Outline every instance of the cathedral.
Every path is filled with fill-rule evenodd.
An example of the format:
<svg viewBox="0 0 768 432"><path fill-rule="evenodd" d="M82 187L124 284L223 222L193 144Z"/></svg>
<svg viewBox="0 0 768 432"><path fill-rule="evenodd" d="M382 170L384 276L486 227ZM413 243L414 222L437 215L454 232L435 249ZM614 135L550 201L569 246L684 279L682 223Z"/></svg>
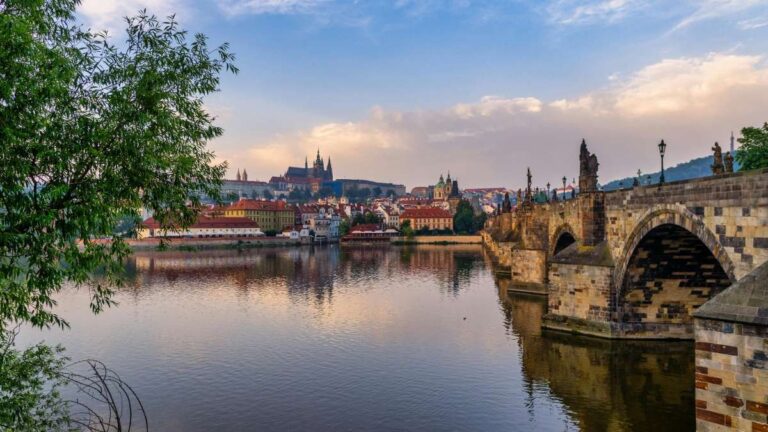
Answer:
<svg viewBox="0 0 768 432"><path fill-rule="evenodd" d="M310 168L308 164L308 159L305 158L305 167L289 167L284 176L287 179L296 179L303 178L307 179L312 178L328 182L333 181L333 172L330 157L328 158L327 169L318 149L317 155L312 167Z"/></svg>
<svg viewBox="0 0 768 432"><path fill-rule="evenodd" d="M444 179L441 173L438 183L433 187L433 199L438 200L446 200L451 197L456 197L460 196L460 193L457 180L452 180L449 172L446 179Z"/></svg>

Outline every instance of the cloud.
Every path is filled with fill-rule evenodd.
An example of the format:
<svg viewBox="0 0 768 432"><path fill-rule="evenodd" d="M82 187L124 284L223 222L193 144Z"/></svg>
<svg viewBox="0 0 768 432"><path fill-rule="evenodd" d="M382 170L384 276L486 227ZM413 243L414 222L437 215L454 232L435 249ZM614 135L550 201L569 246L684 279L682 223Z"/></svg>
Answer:
<svg viewBox="0 0 768 432"><path fill-rule="evenodd" d="M139 10L145 9L150 13L163 18L178 12L188 11L190 7L182 8L178 0L83 0L78 10L79 13L90 26L97 30L108 30L112 35L125 28L124 17L136 15Z"/></svg>
<svg viewBox="0 0 768 432"><path fill-rule="evenodd" d="M605 23L612 23L621 20L630 13L645 6L645 2L640 0L593 0L589 1L573 0L555 0L548 5L547 11L552 22L559 24L571 25L572 24L589 24L598 22Z"/></svg>
<svg viewBox="0 0 768 432"><path fill-rule="evenodd" d="M654 146L663 137L669 144L669 162L680 162L706 154L715 140L725 140L732 129L765 122L764 101L768 99L768 68L760 57L714 53L703 57L669 59L647 66L624 78L606 82L606 87L572 98L563 98L547 102L533 96L517 97L486 96L474 102L459 103L441 109L402 111L374 107L363 120L348 122L330 122L252 143L246 157L237 156L237 164L264 178L284 172L287 165L301 165L306 155L313 156L319 146L323 156L332 156L335 175L344 178L365 178L406 183L409 187L433 183L439 174L450 169L464 187L498 185L518 187L524 182L525 167L530 166L539 185L577 175L578 144L583 136L601 159L601 181L629 175L640 168L644 171L655 170L658 156Z"/></svg>
<svg viewBox="0 0 768 432"><path fill-rule="evenodd" d="M755 56L747 56L715 54L700 58L686 58L665 60L645 68L638 72L619 89L615 106L617 110L629 116L665 114L687 110L719 110L721 102L730 92L768 82L768 71L760 68L761 57Z"/></svg>
<svg viewBox="0 0 768 432"><path fill-rule="evenodd" d="M743 30L751 30L760 28L764 27L768 27L768 16L761 16L763 17L758 17L750 19L746 19L738 22L739 27Z"/></svg>
<svg viewBox="0 0 768 432"><path fill-rule="evenodd" d="M315 11L320 7L329 3L329 0L217 0L218 6L228 15L257 14L306 14Z"/></svg>
<svg viewBox="0 0 768 432"><path fill-rule="evenodd" d="M768 0L701 0L694 3L696 7L693 12L681 20L671 31L676 31L688 27L699 22L711 19L732 16L759 7L766 7L768 4Z"/></svg>

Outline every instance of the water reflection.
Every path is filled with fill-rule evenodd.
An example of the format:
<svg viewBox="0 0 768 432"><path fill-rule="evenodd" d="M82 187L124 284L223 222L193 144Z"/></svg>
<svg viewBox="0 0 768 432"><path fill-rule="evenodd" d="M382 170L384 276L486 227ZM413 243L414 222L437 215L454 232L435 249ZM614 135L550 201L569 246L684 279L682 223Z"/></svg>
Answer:
<svg viewBox="0 0 768 432"><path fill-rule="evenodd" d="M504 279L495 279L480 246L373 247L355 248L326 247L192 252L147 252L134 255L128 263L129 281L118 293L119 306L95 317L87 310L88 291L71 289L60 293L59 313L71 320L73 330L42 332L47 342L64 344L73 358L99 358L116 370L143 397L153 430L176 431L306 430L567 431L692 430L692 351L688 345L658 344L625 344L541 332L539 325L546 303L539 297L508 296ZM40 333L26 332L22 336L29 343L41 340Z"/></svg>
<svg viewBox="0 0 768 432"><path fill-rule="evenodd" d="M695 425L694 410L694 351L689 343L649 341L614 341L541 330L540 323L546 307L546 298L539 296L508 293L509 280L497 279L506 330L515 336L521 349L522 370L529 389L542 384L568 408L582 431L631 431L635 430L672 431L693 430Z"/></svg>

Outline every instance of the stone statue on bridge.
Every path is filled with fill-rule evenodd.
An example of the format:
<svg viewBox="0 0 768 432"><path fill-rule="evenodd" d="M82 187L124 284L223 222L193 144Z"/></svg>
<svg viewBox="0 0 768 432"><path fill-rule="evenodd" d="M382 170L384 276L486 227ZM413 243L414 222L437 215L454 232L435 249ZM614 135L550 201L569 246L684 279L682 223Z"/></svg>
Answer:
<svg viewBox="0 0 768 432"><path fill-rule="evenodd" d="M531 172L529 167L527 170L527 185L525 199L524 204L523 202L524 207L526 206L530 206L534 203L533 202L532 177Z"/></svg>
<svg viewBox="0 0 768 432"><path fill-rule="evenodd" d="M583 139L581 144L580 153L580 163L579 186L580 192L593 192L598 190L598 176L597 174L599 166L598 160L595 154L591 154L588 150L585 140Z"/></svg>
<svg viewBox="0 0 768 432"><path fill-rule="evenodd" d="M724 160L724 164L725 172L728 173L733 173L734 171L734 157L731 152L727 152L725 157Z"/></svg>
<svg viewBox="0 0 768 432"><path fill-rule="evenodd" d="M713 163L711 166L713 176L714 175L719 175L725 173L725 167L723 161L722 150L718 142L716 142L712 148L713 153L714 152L713 159Z"/></svg>
<svg viewBox="0 0 768 432"><path fill-rule="evenodd" d="M504 196L504 199L502 205L502 213L510 213L512 210L512 206L508 192L506 192Z"/></svg>

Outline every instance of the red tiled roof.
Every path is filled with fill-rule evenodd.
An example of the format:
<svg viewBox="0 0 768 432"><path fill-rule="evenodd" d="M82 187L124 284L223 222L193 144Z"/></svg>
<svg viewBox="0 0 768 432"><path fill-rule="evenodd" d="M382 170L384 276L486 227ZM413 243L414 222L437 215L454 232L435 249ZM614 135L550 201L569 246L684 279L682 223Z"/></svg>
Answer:
<svg viewBox="0 0 768 432"><path fill-rule="evenodd" d="M217 218L200 215L195 223L188 228L195 228L199 229L204 228L258 228L258 224L250 219L245 217L219 217ZM141 223L144 227L152 229L157 229L161 228L161 224L152 217L151 217Z"/></svg>
<svg viewBox="0 0 768 432"><path fill-rule="evenodd" d="M350 228L350 232L375 231L380 229L379 225L375 224L360 224L354 226Z"/></svg>
<svg viewBox="0 0 768 432"><path fill-rule="evenodd" d="M256 210L277 211L292 210L286 207L286 203L283 201L271 201L259 200L243 199L229 205L225 210Z"/></svg>
<svg viewBox="0 0 768 432"><path fill-rule="evenodd" d="M452 218L451 214L447 211L442 209L436 208L409 208L404 211L400 216L400 220L407 219L430 218Z"/></svg>

